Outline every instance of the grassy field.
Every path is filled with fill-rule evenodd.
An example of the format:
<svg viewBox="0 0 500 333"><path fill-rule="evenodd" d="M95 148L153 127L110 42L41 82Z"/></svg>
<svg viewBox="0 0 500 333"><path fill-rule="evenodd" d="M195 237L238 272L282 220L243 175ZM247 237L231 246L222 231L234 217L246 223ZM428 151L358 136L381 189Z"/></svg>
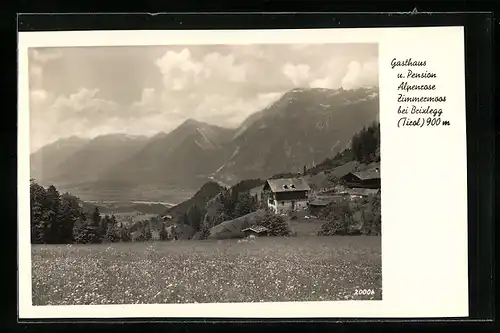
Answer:
<svg viewBox="0 0 500 333"><path fill-rule="evenodd" d="M35 245L32 249L32 288L34 305L176 303L291 301L313 301L367 299L382 299L380 237L356 236L338 237L265 237L246 242L232 240L159 242L85 246L81 245L55 246ZM374 295L356 296L355 289L370 289L374 291Z"/></svg>
<svg viewBox="0 0 500 333"><path fill-rule="evenodd" d="M296 220L287 220L288 224L293 232L296 232L298 236L315 236L322 224L326 221L315 218L303 219L305 218L300 218Z"/></svg>

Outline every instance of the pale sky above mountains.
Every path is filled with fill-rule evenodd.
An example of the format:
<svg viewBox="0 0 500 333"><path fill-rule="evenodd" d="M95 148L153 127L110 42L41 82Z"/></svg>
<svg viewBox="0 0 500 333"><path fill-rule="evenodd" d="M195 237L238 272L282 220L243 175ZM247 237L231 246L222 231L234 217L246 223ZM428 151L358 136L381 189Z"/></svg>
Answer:
<svg viewBox="0 0 500 333"><path fill-rule="evenodd" d="M307 88L311 87L352 89L357 87L378 85L378 48L376 44L334 44L312 45L293 44L289 45L230 45L123 47L47 48L30 49L29 60L31 152L58 139L70 136L92 137L112 133L152 135L161 131L168 132L188 118L226 127L236 127L249 115L273 103L284 93L294 88Z"/></svg>

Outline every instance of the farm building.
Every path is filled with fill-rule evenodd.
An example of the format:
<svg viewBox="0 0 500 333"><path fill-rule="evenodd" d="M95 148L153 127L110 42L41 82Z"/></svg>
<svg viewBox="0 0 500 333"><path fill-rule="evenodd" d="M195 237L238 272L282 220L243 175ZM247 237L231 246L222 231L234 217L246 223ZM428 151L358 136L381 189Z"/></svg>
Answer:
<svg viewBox="0 0 500 333"><path fill-rule="evenodd" d="M285 214L291 211L303 210L307 208L307 202L309 194L311 190L307 182L302 178L288 178L286 179L268 179L264 186L262 192L269 208L277 214Z"/></svg>
<svg viewBox="0 0 500 333"><path fill-rule="evenodd" d="M260 226L254 226L247 228L242 230L242 231L245 235L245 237L247 237L251 235L256 236L267 236L268 229L266 227Z"/></svg>
<svg viewBox="0 0 500 333"><path fill-rule="evenodd" d="M362 188L379 189L381 185L380 177L380 173L378 169L360 172L351 172L347 174L341 178L341 182L345 185L351 188Z"/></svg>
<svg viewBox="0 0 500 333"><path fill-rule="evenodd" d="M338 202L338 201L343 199L345 195L339 194L334 194L336 195L326 196L319 196L312 200L308 203L310 213L315 216L319 216L319 214L323 208L334 202Z"/></svg>
<svg viewBox="0 0 500 333"><path fill-rule="evenodd" d="M380 192L380 189L360 188L355 188L347 190L347 194L349 195L351 199L354 199L366 197L370 196L375 195Z"/></svg>
<svg viewBox="0 0 500 333"><path fill-rule="evenodd" d="M327 206L330 204L330 201L322 199L316 199L308 203L309 207L310 213L315 216L319 216L320 212Z"/></svg>

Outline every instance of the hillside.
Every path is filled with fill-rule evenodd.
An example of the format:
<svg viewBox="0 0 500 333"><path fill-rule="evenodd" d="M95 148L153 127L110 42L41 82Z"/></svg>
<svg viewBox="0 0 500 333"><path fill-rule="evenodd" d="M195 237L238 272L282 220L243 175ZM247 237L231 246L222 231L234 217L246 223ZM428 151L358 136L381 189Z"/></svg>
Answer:
<svg viewBox="0 0 500 333"><path fill-rule="evenodd" d="M115 165L107 172L100 177L100 181L130 181L137 184L160 182L201 185L207 179L207 175L215 170L223 152L221 146L230 139L233 134L232 130L211 125L191 119L190 118L172 132L155 136L140 150L121 163Z"/></svg>
<svg viewBox="0 0 500 333"><path fill-rule="evenodd" d="M204 209L209 201L222 192L223 188L215 182L207 182L189 199L167 210L166 214L172 215L178 217L188 213L190 209L194 206Z"/></svg>
<svg viewBox="0 0 500 333"><path fill-rule="evenodd" d="M347 90L309 89L295 89L285 95L270 107L243 124L237 132L237 136L225 147L230 151L231 156L219 169L215 176L227 182L235 182L241 179L254 178L265 178L280 172L301 172L304 166L310 167L314 164L318 163L344 149L349 145L354 133L377 120L379 111L377 90L369 89Z"/></svg>
<svg viewBox="0 0 500 333"><path fill-rule="evenodd" d="M166 185L181 188L198 188L209 179L232 185L244 179L265 179L277 173L302 172L304 167L310 168L349 146L354 133L377 120L379 113L378 89L334 90L316 89L295 89L283 95L281 99L265 109L251 115L236 129L228 129L189 119L170 133L160 133L151 138L141 137L132 137L122 134L103 136L80 145L76 142L51 159L51 146L44 147L33 160L38 161L42 160L51 165L32 168L32 176L42 169L59 183L93 182L92 187L101 184L128 184L129 188L150 184L163 189ZM51 163L58 165L54 168Z"/></svg>
<svg viewBox="0 0 500 333"><path fill-rule="evenodd" d="M95 181L103 171L124 161L144 146L147 141L147 137L143 136L133 136L122 134L112 134L97 137L90 141L79 149L76 149L74 153L67 158L56 167L53 172L53 180L57 182L76 182Z"/></svg>
<svg viewBox="0 0 500 333"><path fill-rule="evenodd" d="M43 147L30 155L30 169L31 177L41 181L49 180L57 175L56 168L64 161L87 144L90 140L73 136L68 138L64 138Z"/></svg>
<svg viewBox="0 0 500 333"><path fill-rule="evenodd" d="M242 216L232 220L225 221L215 226L210 229L210 234L208 235L208 239L222 239L241 238L245 236L242 230L256 224L268 213L264 210L259 210L243 216Z"/></svg>
<svg viewBox="0 0 500 333"><path fill-rule="evenodd" d="M218 216L223 208L221 197L223 194L228 195L231 193L235 193L240 194L244 192L249 192L253 196L257 193L252 193L252 191L256 191L257 188L261 187L265 184L265 180L257 179L249 179L247 180L243 180L234 185L230 188L218 194L206 203L205 208L205 215L203 216L202 223L204 225L208 225L212 226L214 218Z"/></svg>

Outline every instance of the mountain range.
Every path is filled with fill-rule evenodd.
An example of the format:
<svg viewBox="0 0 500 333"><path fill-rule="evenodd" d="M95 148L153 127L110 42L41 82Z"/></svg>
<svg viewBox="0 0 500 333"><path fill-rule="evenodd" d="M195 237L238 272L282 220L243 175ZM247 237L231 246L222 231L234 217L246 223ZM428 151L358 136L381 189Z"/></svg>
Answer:
<svg viewBox="0 0 500 333"><path fill-rule="evenodd" d="M129 184L131 186L149 184L174 184L195 189L206 182L208 178L231 185L243 179L268 177L280 172L301 172L304 166L310 167L348 147L353 134L377 120L379 116L378 88L362 88L354 90L312 88L308 89L295 89L286 93L276 102L264 109L251 115L237 129L229 129L189 119L169 133L160 133L152 137L111 134L89 139L74 137L62 139L43 147L31 155L31 176L37 180L54 184L84 182Z"/></svg>

